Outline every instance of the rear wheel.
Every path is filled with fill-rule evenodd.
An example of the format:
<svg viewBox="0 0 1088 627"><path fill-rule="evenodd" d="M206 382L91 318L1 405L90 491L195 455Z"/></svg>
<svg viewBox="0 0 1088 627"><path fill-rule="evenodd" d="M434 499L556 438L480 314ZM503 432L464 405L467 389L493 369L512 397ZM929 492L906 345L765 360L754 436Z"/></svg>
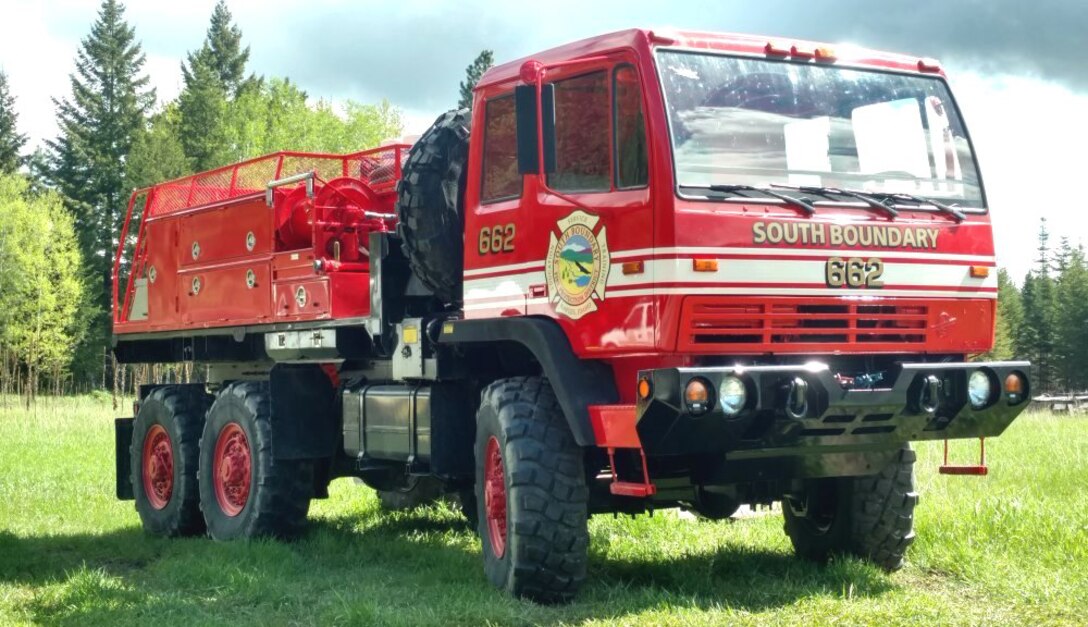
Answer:
<svg viewBox="0 0 1088 627"><path fill-rule="evenodd" d="M587 493L582 450L575 442L549 383L539 377L502 379L484 389L477 417L476 458L476 501L485 571L492 584L512 594L545 603L570 601L585 580L588 548Z"/></svg>
<svg viewBox="0 0 1088 627"><path fill-rule="evenodd" d="M145 531L156 536L182 536L197 535L204 532L204 522L200 514L197 475L199 438L210 399L201 386L158 386L141 403L134 424L130 454L135 505Z"/></svg>
<svg viewBox="0 0 1088 627"><path fill-rule="evenodd" d="M272 454L269 395L268 383L241 382L232 384L221 391L208 413L200 446L200 505L209 535L216 540L270 536L282 538L295 538L304 531L310 499L313 495L313 463L305 460L274 460Z"/></svg>
<svg viewBox="0 0 1088 627"><path fill-rule="evenodd" d="M822 479L809 482L804 493L786 499L783 505L785 528L799 557L822 562L835 554L853 555L872 562L887 571L894 571L902 567L906 550L914 540L913 513L918 498L914 490L913 465L917 455L905 445L880 473L872 476Z"/></svg>

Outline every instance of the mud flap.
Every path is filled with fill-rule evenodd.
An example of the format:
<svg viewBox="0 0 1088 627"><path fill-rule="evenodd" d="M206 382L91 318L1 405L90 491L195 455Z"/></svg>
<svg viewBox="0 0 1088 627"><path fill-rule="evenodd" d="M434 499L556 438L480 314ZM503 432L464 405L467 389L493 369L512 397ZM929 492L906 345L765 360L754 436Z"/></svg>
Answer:
<svg viewBox="0 0 1088 627"><path fill-rule="evenodd" d="M271 404L272 452L275 460L333 459L340 436L340 423L336 399L336 390L326 372L317 364L278 364L272 369L270 382Z"/></svg>
<svg viewBox="0 0 1088 627"><path fill-rule="evenodd" d="M134 487L131 480L131 458L130 449L133 431L134 418L115 418L115 469L116 473L115 482L115 491L117 500L134 500Z"/></svg>

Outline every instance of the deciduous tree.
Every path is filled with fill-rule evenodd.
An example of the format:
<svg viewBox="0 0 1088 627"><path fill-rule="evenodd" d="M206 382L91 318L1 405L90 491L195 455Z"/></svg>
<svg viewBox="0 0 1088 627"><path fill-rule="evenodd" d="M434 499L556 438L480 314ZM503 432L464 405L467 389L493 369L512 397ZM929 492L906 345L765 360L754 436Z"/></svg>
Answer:
<svg viewBox="0 0 1088 627"><path fill-rule="evenodd" d="M64 207L61 197L56 192L33 193L24 177L17 175L1 175L0 180L0 352L4 355L2 372L7 385L16 378L22 379L29 403L44 376L57 384L73 360L72 345L79 342L86 326L84 295L80 253L71 217Z"/></svg>

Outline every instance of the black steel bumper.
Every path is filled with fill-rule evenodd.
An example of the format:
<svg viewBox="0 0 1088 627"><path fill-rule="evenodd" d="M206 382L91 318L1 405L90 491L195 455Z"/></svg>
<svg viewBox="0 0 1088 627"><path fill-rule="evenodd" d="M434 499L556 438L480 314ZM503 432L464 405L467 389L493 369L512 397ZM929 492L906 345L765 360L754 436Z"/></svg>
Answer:
<svg viewBox="0 0 1088 627"><path fill-rule="evenodd" d="M998 436L1026 407L1030 397L1029 362L971 362L963 363L901 363L885 373L884 379L869 389L848 386L822 362L793 366L749 366L644 370L639 375L651 383L651 396L636 403L637 431L644 450L649 456L721 454L733 460L891 450L909 441ZM733 375L743 381L747 400L736 415L727 415L717 397L722 380ZM684 388L692 378L702 378L713 392L704 413L694 416L684 402ZM985 372L994 386L990 400L979 408L968 401L968 378L976 369ZM1003 391L1006 377L1014 372L1022 378L1023 392L1014 396Z"/></svg>

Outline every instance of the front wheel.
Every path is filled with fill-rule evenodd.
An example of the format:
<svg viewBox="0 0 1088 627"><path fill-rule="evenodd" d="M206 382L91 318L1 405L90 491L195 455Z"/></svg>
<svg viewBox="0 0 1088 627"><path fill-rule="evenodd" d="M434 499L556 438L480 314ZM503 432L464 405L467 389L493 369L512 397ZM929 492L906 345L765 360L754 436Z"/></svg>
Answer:
<svg viewBox="0 0 1088 627"><path fill-rule="evenodd" d="M880 473L870 476L821 479L810 481L802 494L792 495L784 500L783 509L786 530L798 556L823 563L833 554L853 555L869 561L890 572L902 567L906 550L914 540L913 514L918 498L914 490L913 465L917 455L905 444Z"/></svg>
<svg viewBox="0 0 1088 627"><path fill-rule="evenodd" d="M304 529L314 483L312 462L303 460L276 460L272 456L270 398L268 383L239 382L222 389L209 411L201 440L199 472L200 504L209 535L217 540L270 536L289 539L300 535Z"/></svg>
<svg viewBox="0 0 1088 627"><path fill-rule="evenodd" d="M542 603L570 601L585 580L588 555L587 492L582 449L577 445L548 382L538 376L497 380L483 391L477 418L476 457L476 507L486 575L493 585L512 594Z"/></svg>

